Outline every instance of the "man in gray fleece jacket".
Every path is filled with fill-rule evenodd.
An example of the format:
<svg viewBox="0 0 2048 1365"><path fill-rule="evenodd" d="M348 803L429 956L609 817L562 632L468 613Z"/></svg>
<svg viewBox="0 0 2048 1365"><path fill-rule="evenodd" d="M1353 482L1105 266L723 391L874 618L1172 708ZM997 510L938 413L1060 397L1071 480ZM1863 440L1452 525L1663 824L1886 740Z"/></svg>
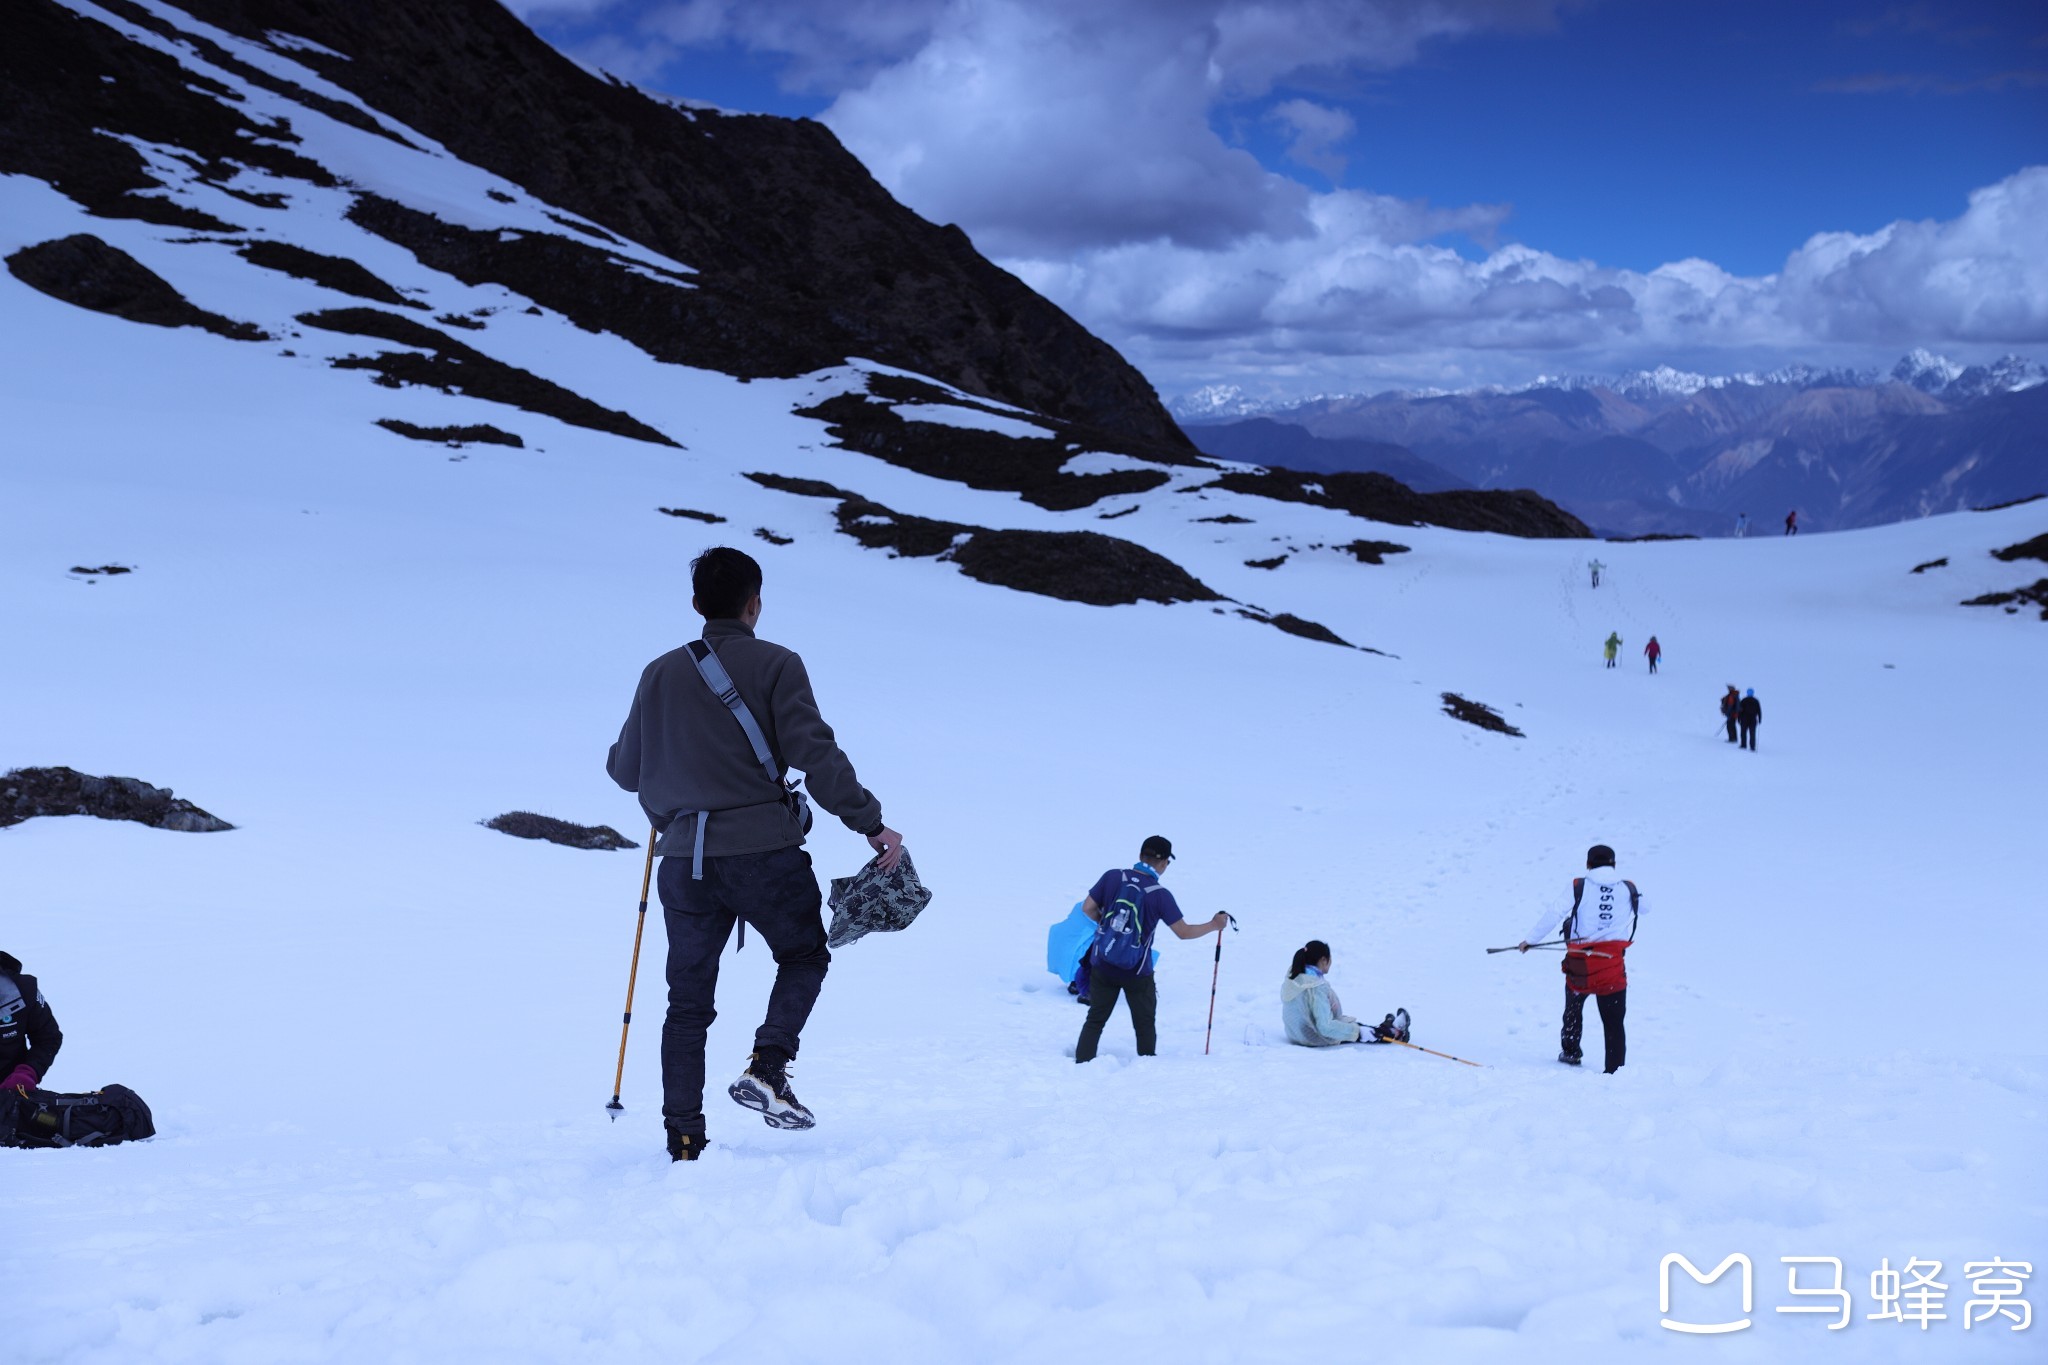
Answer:
<svg viewBox="0 0 2048 1365"><path fill-rule="evenodd" d="M635 793L658 837L658 888L667 932L669 1004L662 1034L663 1112L671 1157L694 1161L705 1146L703 1099L706 1033L713 1019L719 959L736 923L752 926L770 948L778 968L749 1066L727 1093L777 1128L809 1128L816 1120L791 1091L786 1072L829 965L820 889L803 843L806 826L783 784L766 773L740 720L706 681L690 646L656 658L645 670L606 768L618 785ZM819 710L800 656L753 634L762 610L760 566L740 550L717 546L692 561L693 605L706 621L702 636L765 737L778 772L801 769L811 799L868 840L888 869L901 857L902 837L884 825L879 801L861 785Z"/></svg>

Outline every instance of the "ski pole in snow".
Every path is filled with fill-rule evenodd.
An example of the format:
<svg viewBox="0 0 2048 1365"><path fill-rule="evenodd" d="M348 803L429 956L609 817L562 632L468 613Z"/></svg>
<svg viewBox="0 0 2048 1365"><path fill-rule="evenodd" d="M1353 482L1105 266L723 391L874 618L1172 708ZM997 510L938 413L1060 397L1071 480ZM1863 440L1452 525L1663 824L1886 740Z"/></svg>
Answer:
<svg viewBox="0 0 2048 1365"><path fill-rule="evenodd" d="M1394 1038L1382 1040L1394 1043L1460 1063L1482 1068L1484 1064L1475 1062L1414 1044L1405 1040Z"/></svg>
<svg viewBox="0 0 2048 1365"><path fill-rule="evenodd" d="M606 1107L613 1122L623 1110L620 1095L637 973L652 874L657 831L651 827L636 920L636 926L619 1052L613 1094Z"/></svg>
<svg viewBox="0 0 2048 1365"><path fill-rule="evenodd" d="M1213 1020L1218 980L1220 973L1220 959L1223 936L1219 930L1212 971L1212 987L1207 1027L1205 1031L1205 1042L1204 1055L1210 1055L1210 1043L1213 1032ZM1238 931L1237 921L1227 912L1223 912L1226 920L1233 932Z"/></svg>

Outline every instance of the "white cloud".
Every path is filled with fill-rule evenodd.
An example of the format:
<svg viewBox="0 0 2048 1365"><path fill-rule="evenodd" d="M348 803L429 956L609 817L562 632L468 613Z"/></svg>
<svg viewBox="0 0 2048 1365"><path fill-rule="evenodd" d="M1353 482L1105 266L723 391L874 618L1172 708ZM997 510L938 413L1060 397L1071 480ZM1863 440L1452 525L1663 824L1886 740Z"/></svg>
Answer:
<svg viewBox="0 0 2048 1365"><path fill-rule="evenodd" d="M1976 193L1953 221L1896 223L1869 235L1822 233L1796 249L1776 275L1740 278L1703 259L1630 272L1503 241L1507 205L1443 208L1342 187L1323 192L1267 168L1217 130L1218 111L1267 120L1289 133L1288 157L1337 181L1356 125L1345 109L1292 94L1414 61L1427 43L1478 31L1547 27L1573 0L897 0L672 0L636 11L639 40L653 53L726 43L787 58L790 80L837 95L824 119L894 194L928 218L962 225L980 246L1114 343L1168 391L1214 380L1292 388L1513 381L1544 372L1625 369L1662 363L1724 369L1783 362L1866 363L1902 346L2000 347L2048 343L2048 168L2030 168ZM523 5L586 8L606 0L519 0ZM1461 237L1487 253L1474 259L1444 244Z"/></svg>
<svg viewBox="0 0 2048 1365"><path fill-rule="evenodd" d="M1355 134L1357 125L1352 115L1341 109L1298 98L1279 103L1269 111L1268 118L1292 131L1292 137L1286 154L1293 162L1321 172L1334 183L1342 180L1346 159L1337 149Z"/></svg>

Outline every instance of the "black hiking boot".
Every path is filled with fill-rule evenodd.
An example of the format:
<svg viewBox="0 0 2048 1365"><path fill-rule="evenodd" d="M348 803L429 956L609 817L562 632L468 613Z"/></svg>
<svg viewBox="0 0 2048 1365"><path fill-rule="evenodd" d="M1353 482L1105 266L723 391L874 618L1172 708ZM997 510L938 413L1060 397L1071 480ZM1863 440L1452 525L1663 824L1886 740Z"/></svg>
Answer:
<svg viewBox="0 0 2048 1365"><path fill-rule="evenodd" d="M669 1129L667 1133L667 1150L673 1162L698 1160L709 1141L703 1134L691 1134Z"/></svg>
<svg viewBox="0 0 2048 1365"><path fill-rule="evenodd" d="M1558 1057L1558 1062L1575 1067L1582 1065L1582 1059L1580 1055L1561 1051Z"/></svg>
<svg viewBox="0 0 2048 1365"><path fill-rule="evenodd" d="M1384 1042L1409 1042L1410 1017L1404 1008L1396 1011L1387 1015L1381 1024L1374 1026L1370 1033L1377 1039Z"/></svg>
<svg viewBox="0 0 2048 1365"><path fill-rule="evenodd" d="M815 1125L815 1116L795 1096L789 1084L787 1070L792 1060L778 1048L757 1048L752 1055L746 1071L729 1087L728 1094L738 1104L761 1113L768 1126L783 1129L808 1129Z"/></svg>

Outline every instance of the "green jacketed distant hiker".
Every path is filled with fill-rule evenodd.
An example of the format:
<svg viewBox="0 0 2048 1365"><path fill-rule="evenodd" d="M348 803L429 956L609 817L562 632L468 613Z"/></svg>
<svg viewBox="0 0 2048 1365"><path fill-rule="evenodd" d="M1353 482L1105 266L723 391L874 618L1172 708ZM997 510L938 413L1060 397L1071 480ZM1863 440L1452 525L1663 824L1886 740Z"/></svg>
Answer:
<svg viewBox="0 0 2048 1365"><path fill-rule="evenodd" d="M1102 1033L1120 993L1127 997L1139 1056L1156 1055L1156 984L1153 974L1151 941L1158 926L1166 923L1180 939L1195 939L1213 931L1220 934L1229 919L1223 912L1198 927L1185 921L1172 896L1158 881L1174 857L1169 840L1155 834L1142 843L1139 862L1128 868L1112 868L1101 875L1084 901L1083 912L1099 926L1089 956L1091 976L1089 1009L1074 1051L1077 1064L1094 1060Z"/></svg>
<svg viewBox="0 0 2048 1365"><path fill-rule="evenodd" d="M1605 666L1610 669L1615 668L1617 663L1618 652L1623 642L1617 632L1612 632L1604 644L1604 652Z"/></svg>
<svg viewBox="0 0 2048 1365"><path fill-rule="evenodd" d="M783 785L788 766L802 770L811 798L869 841L887 870L901 861L902 837L884 825L879 801L861 785L818 707L801 657L754 634L762 610L760 566L740 550L717 546L692 562L693 607L706 619L701 640L663 655L646 667L606 769L620 786L635 793L659 838L652 852L662 855L658 884L667 935L668 1008L661 1043L664 1123L673 1160L696 1160L705 1146L704 1053L722 951L737 922L754 928L767 944L778 968L748 1067L727 1093L776 1128L810 1128L816 1120L790 1089L787 1073L830 963L819 886L803 844L810 815L801 795ZM754 747L760 735L777 770L772 776Z"/></svg>

